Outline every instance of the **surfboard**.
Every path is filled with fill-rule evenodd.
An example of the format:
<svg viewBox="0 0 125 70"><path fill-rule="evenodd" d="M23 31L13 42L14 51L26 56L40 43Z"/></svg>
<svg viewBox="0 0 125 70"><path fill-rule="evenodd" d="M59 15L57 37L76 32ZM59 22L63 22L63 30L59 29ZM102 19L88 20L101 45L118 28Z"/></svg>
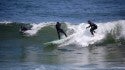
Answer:
<svg viewBox="0 0 125 70"><path fill-rule="evenodd" d="M67 38L63 38L63 39L56 40L44 43L44 45L52 45L57 46L63 43L67 40Z"/></svg>

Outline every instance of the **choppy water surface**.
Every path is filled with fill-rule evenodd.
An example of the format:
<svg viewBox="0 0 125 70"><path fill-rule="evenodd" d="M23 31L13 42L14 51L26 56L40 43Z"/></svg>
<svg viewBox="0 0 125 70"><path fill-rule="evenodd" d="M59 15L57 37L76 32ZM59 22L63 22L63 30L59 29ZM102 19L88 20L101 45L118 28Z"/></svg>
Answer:
<svg viewBox="0 0 125 70"><path fill-rule="evenodd" d="M125 35L125 0L1 0L0 3L0 70L125 70ZM61 39L62 40L58 40L58 38L57 33L55 28L55 24L57 21L61 23L62 23L62 29L67 33L68 37L63 36L62 34ZM90 20L96 24L97 24L98 28L96 31L94 38L89 31L90 30L85 28L88 26L87 21ZM20 32L20 26L24 26L31 30L28 30L24 32L25 33Z"/></svg>
<svg viewBox="0 0 125 70"><path fill-rule="evenodd" d="M2 23L0 26L0 53L0 70L73 70L71 69L78 70L115 70L113 69L120 70L124 70L125 68L125 55L124 57L125 49L124 28L124 20L121 21L117 21L97 24L100 28L96 30L96 33L94 37L90 34L89 30L85 28L87 24L83 23L82 23L78 25L74 25L67 23L62 26L66 29L64 29L68 35L66 39L62 34L61 40L58 40L58 37L56 31L54 27L55 23L36 24L8 23L9 24ZM21 26L24 25L28 27L31 27L31 30L29 30L23 33L19 32L20 26Z"/></svg>
<svg viewBox="0 0 125 70"><path fill-rule="evenodd" d="M125 68L125 55L124 57L125 50L124 46L116 46L112 45L102 46L92 46L81 48L77 48L74 46L68 46L64 48L56 48L52 46L41 48L41 46L33 45L29 45L27 46L23 46L17 47L19 46L14 46L10 48L9 46L5 46L0 48L0 69L3 70L73 70L71 69L80 70L113 70L115 69L120 70L124 70ZM8 49L9 48L11 49Z"/></svg>

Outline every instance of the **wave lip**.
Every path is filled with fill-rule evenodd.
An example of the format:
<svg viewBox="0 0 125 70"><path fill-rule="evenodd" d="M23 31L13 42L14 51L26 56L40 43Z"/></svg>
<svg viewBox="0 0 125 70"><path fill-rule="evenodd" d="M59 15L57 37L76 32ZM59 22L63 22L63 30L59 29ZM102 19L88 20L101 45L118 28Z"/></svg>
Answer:
<svg viewBox="0 0 125 70"><path fill-rule="evenodd" d="M26 34L29 36L33 36L33 35L37 34L37 32L41 29L45 27L54 25L54 22L49 22L47 23L43 22L43 23L36 24L32 24L31 23L32 27L31 29L24 32Z"/></svg>

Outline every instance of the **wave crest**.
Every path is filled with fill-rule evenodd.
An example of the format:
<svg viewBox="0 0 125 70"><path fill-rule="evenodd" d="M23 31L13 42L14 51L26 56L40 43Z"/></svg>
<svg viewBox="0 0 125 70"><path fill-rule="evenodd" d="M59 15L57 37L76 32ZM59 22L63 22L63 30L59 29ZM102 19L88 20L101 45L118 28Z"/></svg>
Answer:
<svg viewBox="0 0 125 70"><path fill-rule="evenodd" d="M20 26L24 25L25 26L30 26L31 28L31 29L24 32L28 38L34 38L30 40L38 41L36 40L41 41L43 42L41 43L45 43L47 42L51 43L56 44L60 47L63 46L73 45L77 45L81 47L81 46L83 47L88 46L92 44L109 44L116 43L125 44L125 30L124 26L125 28L124 22L125 24L125 20L118 20L120 21L116 21L104 23L98 23L94 22L98 25L98 30L97 28L94 38L91 34L88 28L87 30L86 28L88 25L87 23L83 23L77 24L77 25L65 22L66 23L62 24L62 27L66 32L68 36L66 39L65 36L61 35L62 39L60 40L58 40L57 32L56 31L55 26L55 22L46 22L45 24L45 22L37 24L32 24L34 23L29 24L19 23L14 22L9 24L3 23L4 24L0 24L1 33L3 33L0 36L2 38L8 38L12 37L12 38L16 37L14 38L21 36L19 32Z"/></svg>

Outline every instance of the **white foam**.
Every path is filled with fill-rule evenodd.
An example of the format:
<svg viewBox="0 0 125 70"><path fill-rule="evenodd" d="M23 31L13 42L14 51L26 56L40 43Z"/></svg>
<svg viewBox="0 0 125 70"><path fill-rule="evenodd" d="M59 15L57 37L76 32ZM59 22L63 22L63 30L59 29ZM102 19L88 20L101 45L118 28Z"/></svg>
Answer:
<svg viewBox="0 0 125 70"><path fill-rule="evenodd" d="M48 43L54 43L59 45L59 47L66 46L66 45L75 44L83 47L88 46L88 45L93 44L100 41L105 38L106 34L112 32L112 30L114 30L118 24L119 25L121 26L121 32L119 37L124 37L125 39L125 24L124 26L125 20L118 20L120 21L116 21L104 23L98 23L94 22L97 24L98 28L99 29L95 30L96 32L94 37L92 36L89 29L86 29L87 26L90 26L86 23L81 23L77 25L74 25L70 23L65 23L67 24L67 28L68 28L66 32L68 36L66 39L65 36L61 36L64 38L60 40L56 40ZM35 24L31 24L34 26L30 29L32 30L25 31L27 32L24 32L30 36L34 36L33 35L37 34L38 31L42 28L46 26L54 25L53 26L56 24L52 24L55 22L49 22L47 23L43 23Z"/></svg>
<svg viewBox="0 0 125 70"><path fill-rule="evenodd" d="M47 22L49 23L42 22L44 23L34 24L36 23L32 24L31 23L32 27L31 30L28 30L23 33L27 34L28 36L32 36L36 34L37 34L38 31L42 28L46 26L52 25L54 24L50 24L54 22Z"/></svg>
<svg viewBox="0 0 125 70"><path fill-rule="evenodd" d="M67 45L74 44L84 47L89 45L90 44L95 44L93 43L98 42L105 38L106 34L111 32L111 30L112 30L117 26L115 25L119 25L122 26L121 31L121 36L125 36L125 27L124 29L125 25L124 26L125 21L123 20L118 20L120 21L116 21L104 23L95 23L98 25L98 29L97 29L94 37L92 36L88 28L87 30L86 27L89 25L86 23L82 23L78 25L74 25L68 24L67 27L68 25L68 30L67 31L68 37L64 39L60 40L53 41L53 43L59 44L59 47L66 46ZM71 32L72 29L73 33L68 33Z"/></svg>
<svg viewBox="0 0 125 70"><path fill-rule="evenodd" d="M1 21L0 24L9 24L13 22L10 21Z"/></svg>

